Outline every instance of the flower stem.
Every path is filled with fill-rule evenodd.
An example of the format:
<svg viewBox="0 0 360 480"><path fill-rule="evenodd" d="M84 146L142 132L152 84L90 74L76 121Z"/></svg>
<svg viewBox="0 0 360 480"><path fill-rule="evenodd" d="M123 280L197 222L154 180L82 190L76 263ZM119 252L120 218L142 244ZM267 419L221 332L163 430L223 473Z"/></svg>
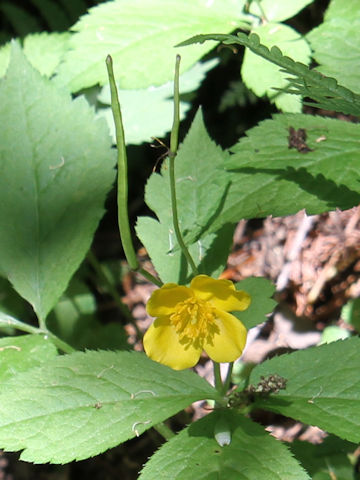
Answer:
<svg viewBox="0 0 360 480"><path fill-rule="evenodd" d="M51 338L51 339L58 349L66 353L71 353L76 350L47 329L38 328L16 319L9 315L0 312L0 326L3 327L3 326L12 327L18 330L23 331L30 334L41 335Z"/></svg>
<svg viewBox="0 0 360 480"><path fill-rule="evenodd" d="M175 234L180 248L192 270L194 275L198 275L198 271L194 261L183 239L180 228L179 223L177 204L176 193L175 164L175 159L177 152L180 121L179 109L180 107L179 84L179 77L180 55L176 55L176 59L174 85L174 114L170 140L170 150L168 154L169 160L169 172L171 196L171 200L173 223Z"/></svg>
<svg viewBox="0 0 360 480"><path fill-rule="evenodd" d="M118 177L117 182L118 221L120 236L125 255L130 269L137 271L157 286L161 286L162 282L150 273L140 267L133 244L131 235L128 210L128 170L124 131L123 126L121 110L113 69L112 57L109 54L106 59L106 63L108 74L111 96L111 106L115 125L117 149L118 153L117 158Z"/></svg>
<svg viewBox="0 0 360 480"><path fill-rule="evenodd" d="M223 394L223 387L224 389L223 383L221 378L220 365L218 362L213 361L214 377L215 383L215 387L217 391L221 394Z"/></svg>
<svg viewBox="0 0 360 480"><path fill-rule="evenodd" d="M229 389L232 373L234 363L232 362L228 364L228 369L227 374L225 380L223 384L223 394L225 395Z"/></svg>

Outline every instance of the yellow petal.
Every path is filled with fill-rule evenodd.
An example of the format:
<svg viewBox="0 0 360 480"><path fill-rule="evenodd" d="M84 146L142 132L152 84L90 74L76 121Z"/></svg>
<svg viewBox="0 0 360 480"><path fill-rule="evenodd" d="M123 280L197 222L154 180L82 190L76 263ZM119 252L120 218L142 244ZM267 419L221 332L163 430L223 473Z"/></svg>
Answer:
<svg viewBox="0 0 360 480"><path fill-rule="evenodd" d="M232 311L243 311L249 307L251 300L250 295L243 291L236 291L234 284L230 281L225 279L214 279L206 275L197 275L192 281L189 288L192 289L196 297L209 302L216 308L227 312Z"/></svg>
<svg viewBox="0 0 360 480"><path fill-rule="evenodd" d="M190 289L184 286L180 286L174 283L167 283L160 288L154 291L151 296L147 303L146 308L148 314L153 317L159 317L169 315L173 312L176 305L192 296L192 293Z"/></svg>
<svg viewBox="0 0 360 480"><path fill-rule="evenodd" d="M219 329L219 333L214 335L212 338L211 343L205 343L204 349L211 359L217 362L232 362L241 356L246 343L247 332L245 327L242 322L232 315L224 311L216 310L216 324Z"/></svg>
<svg viewBox="0 0 360 480"><path fill-rule="evenodd" d="M144 349L148 357L155 361L168 366L176 370L180 370L192 367L198 362L201 353L201 349L196 349L191 345L183 345L179 343L179 338L174 328L167 317L163 317L161 318L157 318L146 332L143 339Z"/></svg>

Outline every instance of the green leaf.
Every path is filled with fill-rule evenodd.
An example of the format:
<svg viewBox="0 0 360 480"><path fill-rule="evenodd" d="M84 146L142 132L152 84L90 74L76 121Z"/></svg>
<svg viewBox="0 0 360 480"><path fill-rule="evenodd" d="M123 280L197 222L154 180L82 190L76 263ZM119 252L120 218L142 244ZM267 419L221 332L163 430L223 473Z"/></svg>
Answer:
<svg viewBox="0 0 360 480"><path fill-rule="evenodd" d="M358 14L358 10L360 7L360 0L349 0L345 3L341 0L331 0L327 9L324 17L324 21L328 21L334 18L341 18L346 20L350 20L354 18L354 14Z"/></svg>
<svg viewBox="0 0 360 480"><path fill-rule="evenodd" d="M178 480L187 480L191 478L213 480L217 479L236 480L305 480L309 478L284 445L268 434L261 427L245 417L234 412L221 412L231 426L231 433L232 439L230 445L219 446L214 437L214 430L219 417L219 412L214 412L185 429L160 448L147 463L141 473L139 480L167 479Z"/></svg>
<svg viewBox="0 0 360 480"><path fill-rule="evenodd" d="M35 68L43 75L49 77L53 75L63 56L66 52L68 48L68 42L71 35L67 32L59 33L53 32L51 33L43 32L41 33L28 35L24 40L24 53L31 64Z"/></svg>
<svg viewBox="0 0 360 480"><path fill-rule="evenodd" d="M360 54L359 50L356 46L360 44L360 5L358 1L358 7L352 11L352 15L346 18L342 18L330 17L318 27L311 31L306 37L309 41L313 50L313 57L319 65L315 68L325 75L332 76L336 78L341 84L357 93L360 93L360 74L358 70L354 65L358 65L360 61Z"/></svg>
<svg viewBox="0 0 360 480"><path fill-rule="evenodd" d="M34 367L45 364L53 359L57 354L56 348L51 341L43 336L37 335L24 335L15 337L7 337L0 339L0 381L1 383L21 372L24 372Z"/></svg>
<svg viewBox="0 0 360 480"><path fill-rule="evenodd" d="M255 404L261 408L268 409L311 425L315 425L342 438L354 442L359 442L360 438L360 381L358 373L359 361L360 338L354 337L347 339L273 358L254 368L250 377L250 382L255 385L260 381L260 377L272 374L277 374L288 380L286 388L275 395L271 395L267 398L259 399Z"/></svg>
<svg viewBox="0 0 360 480"><path fill-rule="evenodd" d="M282 93L275 89L286 88L289 84L288 74L281 71L278 66L262 58L248 49L246 49L242 66L241 72L243 80L247 86L257 95L261 97L266 94L272 102L274 102L279 109L291 112L300 112L302 108L301 97ZM294 29L286 25L278 23L267 23L252 30L258 35L262 44L270 48L275 45L280 48L283 53L291 56L292 59L299 61L307 65L310 62L311 52L309 45Z"/></svg>
<svg viewBox="0 0 360 480"><path fill-rule="evenodd" d="M188 244L192 245L191 250L195 263L200 266L201 271L209 275L220 273L218 269L223 267L229 251L232 233L231 225L225 226L221 234L208 236L201 235L209 226L215 217L221 205L228 186L228 175L223 168L224 160L229 156L210 139L203 123L201 112L198 112L188 133L178 152L175 162L176 185L180 224L183 233ZM184 262L184 258L178 248L173 228L171 209L170 188L166 161L162 169L162 175L153 174L147 183L145 198L148 205L157 215L159 222L154 219L143 217L139 217L136 228L137 234L148 251L156 269L163 281L170 281L184 283L189 273ZM217 249L218 257L212 254L213 249Z"/></svg>
<svg viewBox="0 0 360 480"><path fill-rule="evenodd" d="M125 139L127 144L139 144L145 141L149 141L154 137L163 137L171 128L173 117L173 82L169 82L158 87L150 87L140 90L119 90L119 95L123 120L125 131ZM197 63L189 70L180 76L180 94L190 92L196 90L205 76L206 72L212 68L218 63L215 59L204 63ZM115 144L115 130L113 117L111 108L99 110L98 115L105 117L110 129ZM110 90L109 86L104 86L97 100L106 105L110 105ZM186 113L190 106L188 102L180 101L180 119L184 118Z"/></svg>
<svg viewBox="0 0 360 480"><path fill-rule="evenodd" d="M247 329L249 329L266 320L266 315L272 312L277 304L277 302L271 298L275 291L275 286L268 279L261 277L249 277L237 283L235 288L238 290L243 290L250 294L251 298L251 303L249 308L242 312L234 312L233 314L243 322Z"/></svg>
<svg viewBox="0 0 360 480"><path fill-rule="evenodd" d="M294 16L306 6L314 1L312 0L293 0L290 2L287 0L276 0L276 2L273 0L260 0L262 2L252 1L249 12L262 18L264 13L267 22L280 22L288 19ZM261 5L261 10L259 7L259 2Z"/></svg>
<svg viewBox="0 0 360 480"><path fill-rule="evenodd" d="M344 328L342 328L336 325L332 325L324 328L323 332L322 332L320 344L330 343L341 339L345 339L350 337L351 335L350 331Z"/></svg>
<svg viewBox="0 0 360 480"><path fill-rule="evenodd" d="M50 33L44 32L27 35L24 40L24 54L32 65L35 68L43 75L49 77L53 75L63 56L68 48L67 44L70 37L69 32L58 33L54 32ZM10 56L11 45L10 42L0 48L0 77L4 76L8 67Z"/></svg>
<svg viewBox="0 0 360 480"><path fill-rule="evenodd" d="M324 76L315 70L310 70L308 66L284 56L279 48L275 46L269 50L266 46L261 44L258 36L254 32L248 36L240 32L236 36L219 34L197 35L180 43L178 46L182 46L191 45L195 43L203 43L209 40L214 40L228 44L239 44L249 48L253 52L276 65L280 66L282 70L291 76L291 87L285 89L286 93L290 93L313 99L314 103L306 102L307 105L312 105L316 107L330 110L339 111L347 114L360 115L360 96L345 87L338 85L337 81L333 78Z"/></svg>
<svg viewBox="0 0 360 480"><path fill-rule="evenodd" d="M73 28L75 32L71 40L71 49L59 71L58 81L63 85L67 84L72 92L99 83L103 85L108 82L105 61L106 55L111 54L114 62L115 77L123 89L137 89L146 88L151 85L160 85L172 80L176 53L182 53L181 71L184 72L206 53L214 47L210 44L201 47L197 46L181 51L173 49L174 45L183 39L200 31L206 33L217 31L225 33L234 30L241 20L247 18L242 12L245 0L224 0L220 3L200 0L151 0L134 2L133 0L117 0L103 4L89 10L89 14L82 17Z"/></svg>
<svg viewBox="0 0 360 480"><path fill-rule="evenodd" d="M233 170L231 177L231 184L220 213L210 228L210 232L215 231L225 223L234 223L242 218L264 217L268 215L281 216L293 214L304 208L310 214L317 214L337 208L348 209L360 203L360 187L357 174L360 168L360 158L358 151L359 125L334 119L298 114L282 114L265 121L247 132L247 136L243 138L231 149L234 153L226 163L226 167ZM306 143L312 151L300 152L295 148L289 148L289 127L296 129L305 129L307 137Z"/></svg>
<svg viewBox="0 0 360 480"><path fill-rule="evenodd" d="M289 448L298 459L311 476L312 480L331 480L336 478L336 480L348 480L352 478L353 471L353 467L350 462L349 458L349 454L353 453L356 449L357 445L330 435L320 444L313 444L306 442L296 441L289 444Z"/></svg>
<svg viewBox="0 0 360 480"><path fill-rule="evenodd" d="M11 46L10 42L9 42L4 45L1 46L0 51L0 77L4 76L8 67L8 66L10 55Z"/></svg>
<svg viewBox="0 0 360 480"><path fill-rule="evenodd" d="M114 155L110 148L111 144L105 124L94 121L94 114L85 101L80 98L72 102L70 96L56 90L54 86L29 65L19 47L14 43L12 58L6 77L0 82L0 121L3 126L0 131L0 160L1 164L0 191L0 270L11 282L20 295L30 302L38 316L43 320L65 289L72 275L78 267L89 247L95 230L104 211L103 206L106 194L114 179Z"/></svg>
<svg viewBox="0 0 360 480"><path fill-rule="evenodd" d="M344 306L341 311L341 317L344 321L350 325L352 325L357 332L360 332L360 298L356 298L356 299L351 300L345 305Z"/></svg>
<svg viewBox="0 0 360 480"><path fill-rule="evenodd" d="M11 451L23 449L20 459L37 463L64 463L89 457L99 453L141 433L197 400L208 398L218 399L218 393L206 381L190 371L176 371L152 361L143 354L134 352L89 351L85 353L78 352L70 355L60 356L43 366L18 375L0 385L0 446Z"/></svg>

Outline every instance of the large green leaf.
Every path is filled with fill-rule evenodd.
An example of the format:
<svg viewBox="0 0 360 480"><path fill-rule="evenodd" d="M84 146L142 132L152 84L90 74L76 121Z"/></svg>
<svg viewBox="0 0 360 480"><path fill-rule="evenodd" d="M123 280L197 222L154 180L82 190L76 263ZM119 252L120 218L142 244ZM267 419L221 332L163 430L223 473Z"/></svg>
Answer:
<svg viewBox="0 0 360 480"><path fill-rule="evenodd" d="M340 437L353 442L360 442L360 392L359 363L360 338L356 337L344 340L273 358L254 368L250 377L250 383L257 384L262 376L267 376L271 374L278 374L287 380L286 390L281 390L278 394L257 401L257 405L262 408L268 409L296 419L308 424L315 425Z"/></svg>
<svg viewBox="0 0 360 480"><path fill-rule="evenodd" d="M145 89L119 90L119 96L121 104L121 109L125 133L125 139L127 144L138 144L147 141L151 141L152 137L163 137L171 129L173 118L174 101L173 100L173 92L174 86L172 81L157 87L152 86ZM180 94L182 94L196 90L205 76L206 72L217 64L217 60L212 60L207 62L195 64L192 68L181 75L179 80L180 86ZM111 108L103 108L98 111L98 116L104 116L108 124L115 143L115 130L113 116ZM110 87L105 85L97 100L106 105L110 105ZM182 120L190 106L189 102L180 101L180 119Z"/></svg>
<svg viewBox="0 0 360 480"><path fill-rule="evenodd" d="M161 447L144 467L140 476L140 480L166 479L179 480L188 480L192 478L207 480L223 479L232 480L305 480L310 479L284 445L266 433L264 429L247 418L234 412L229 411L220 413L215 412L194 423ZM222 447L217 443L214 437L214 431L221 415L222 415L222 423L227 423L231 432L231 443Z"/></svg>
<svg viewBox="0 0 360 480"><path fill-rule="evenodd" d="M94 113L82 98L72 102L70 96L59 91L47 80L31 67L18 46L14 44L12 57L6 77L0 82L0 119L2 126L0 133L0 270L11 282L18 293L31 303L38 316L44 319L65 289L71 276L78 267L89 247L95 230L104 211L103 206L106 194L114 181L114 152L110 151L111 143L105 123L94 121Z"/></svg>
<svg viewBox="0 0 360 480"><path fill-rule="evenodd" d="M19 374L0 385L0 447L11 451L23 449L20 459L37 463L66 463L75 459L80 460L99 453L141 433L172 415L197 400L208 398L218 399L218 392L205 381L191 371L176 371L152 361L143 354L134 352L89 351L85 353L78 352L70 355L60 356L41 367L30 370L23 374Z"/></svg>
<svg viewBox="0 0 360 480"><path fill-rule="evenodd" d="M360 200L360 186L357 173L360 169L359 139L360 129L359 125L334 119L298 114L274 115L272 120L267 120L247 132L247 136L243 138L231 149L234 153L226 163L226 167L233 170L229 190L220 213L209 230L215 231L226 223L233 223L242 218L264 217L268 215L280 216L293 214L304 208L311 214L320 213L338 208L347 209L359 204ZM307 136L306 142L311 151L299 151L295 148L289 148L289 127L296 129L305 129Z"/></svg>
<svg viewBox="0 0 360 480"><path fill-rule="evenodd" d="M58 81L69 86L72 92L98 83L102 85L108 82L105 64L107 54L113 55L115 77L123 89L145 88L151 85L159 85L172 80L176 53L182 53L181 70L185 71L213 47L213 44L192 47L188 49L174 50L174 45L191 35L201 32L208 33L213 31L227 33L235 29L241 20L248 17L241 13L245 2L244 0L218 0L209 2L205 0L133 0L115 0L90 9L88 15L83 16L73 28L75 32L71 40L71 49L59 71Z"/></svg>
<svg viewBox="0 0 360 480"><path fill-rule="evenodd" d="M228 186L228 173L224 171L224 160L228 158L228 154L215 144L209 137L204 125L201 113L199 110L184 141L180 147L175 162L176 186L180 225L183 233L191 249L195 262L203 273L216 276L224 266L229 250L232 233L231 227L226 226L216 235L203 236L199 239L203 231L207 230L220 208ZM162 169L162 175L154 173L148 181L145 198L148 205L156 214L159 220L141 216L138 220L136 230L139 237L147 249L157 271L163 281L185 282L189 272L186 266L184 258L179 250L174 232L172 218L168 167L166 162Z"/></svg>
<svg viewBox="0 0 360 480"><path fill-rule="evenodd" d="M54 358L57 354L56 348L50 340L40 335L24 335L15 337L7 337L0 339L0 384L21 372L24 372L32 368L46 363ZM0 322L3 320L0 316Z"/></svg>
<svg viewBox="0 0 360 480"><path fill-rule="evenodd" d="M295 95L280 93L276 88L285 88L289 85L288 74L282 72L278 66L269 62L247 49L246 49L243 63L241 71L243 79L247 86L259 96L267 95L271 101L275 103L278 108L285 111L300 112L302 107L301 98ZM280 48L284 55L288 55L293 59L307 65L310 60L311 52L308 43L293 29L286 25L278 23L267 23L254 29L253 32L259 35L262 44L270 48L274 45Z"/></svg>
<svg viewBox="0 0 360 480"><path fill-rule="evenodd" d="M309 41L313 50L313 57L319 65L316 69L324 74L330 76L334 77L343 85L357 93L360 93L360 73L358 67L360 60L360 51L358 47L360 40L360 1L355 1L350 15L349 10L345 9L343 15L340 9L336 11L337 15L327 15L326 20L318 27L310 32L306 37Z"/></svg>

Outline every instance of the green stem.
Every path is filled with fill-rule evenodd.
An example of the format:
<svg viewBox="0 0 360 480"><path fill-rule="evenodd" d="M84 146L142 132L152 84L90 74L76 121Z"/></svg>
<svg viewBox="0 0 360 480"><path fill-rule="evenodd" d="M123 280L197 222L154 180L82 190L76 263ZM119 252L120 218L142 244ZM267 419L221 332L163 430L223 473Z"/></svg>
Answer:
<svg viewBox="0 0 360 480"><path fill-rule="evenodd" d="M110 85L111 99L111 106L115 125L117 149L118 153L117 157L118 177L117 183L118 221L120 236L125 255L128 263L131 269L137 271L157 286L161 286L162 282L150 273L140 267L132 241L129 219L128 208L128 173L124 131L120 104L114 75L112 58L109 54L106 59L106 63Z"/></svg>
<svg viewBox="0 0 360 480"><path fill-rule="evenodd" d="M223 386L223 394L225 395L229 389L230 384L231 380L232 372L234 363L232 362L228 364L228 369L227 373Z"/></svg>
<svg viewBox="0 0 360 480"><path fill-rule="evenodd" d="M62 340L54 334L52 332L48 331L43 332L39 331L38 333L42 333L45 337L48 336L53 342L57 348L65 353L69 354L75 352L76 350L67 343Z"/></svg>
<svg viewBox="0 0 360 480"><path fill-rule="evenodd" d="M171 200L173 223L175 234L180 248L192 270L194 275L198 275L198 271L194 261L183 239L180 228L179 223L176 193L175 164L175 158L177 153L180 121L180 113L179 77L180 55L176 55L176 59L174 85L174 114L170 140L169 163L169 172L171 196Z"/></svg>
<svg viewBox="0 0 360 480"><path fill-rule="evenodd" d="M220 364L217 362L213 361L214 378L215 382L215 387L217 391L221 394L223 394L223 389L224 387L221 379Z"/></svg>
<svg viewBox="0 0 360 480"><path fill-rule="evenodd" d="M94 254L91 250L88 253L87 258L89 262L95 271L99 279L103 281L108 291L116 303L119 309L128 322L132 324L136 331L137 336L140 340L142 337L142 333L139 328L135 320L127 306L123 302L116 288L113 284L109 279L105 272L103 267Z"/></svg>
<svg viewBox="0 0 360 480"><path fill-rule="evenodd" d="M153 427L164 439L168 441L169 440L175 436L175 433L163 422L162 422L158 424L153 426Z"/></svg>
<svg viewBox="0 0 360 480"><path fill-rule="evenodd" d="M66 353L71 353L76 350L47 329L39 328L30 325L26 323L16 319L9 315L0 312L0 326L5 326L12 327L18 330L23 331L27 333L46 336L50 338L57 347L59 349Z"/></svg>

